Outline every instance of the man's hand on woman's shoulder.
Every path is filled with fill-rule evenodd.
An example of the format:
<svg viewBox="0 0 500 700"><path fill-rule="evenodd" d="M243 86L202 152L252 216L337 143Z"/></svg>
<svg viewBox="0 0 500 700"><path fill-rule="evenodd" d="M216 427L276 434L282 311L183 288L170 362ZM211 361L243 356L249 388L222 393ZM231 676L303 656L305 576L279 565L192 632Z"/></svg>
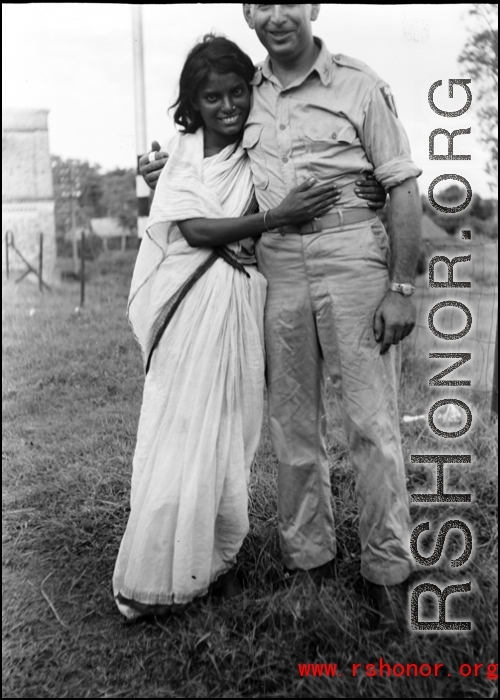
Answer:
<svg viewBox="0 0 500 700"><path fill-rule="evenodd" d="M142 176L150 188L154 190L156 186L162 170L168 161L168 154L160 150L161 149L160 145L157 141L153 141L150 153L143 155L139 160L139 169Z"/></svg>

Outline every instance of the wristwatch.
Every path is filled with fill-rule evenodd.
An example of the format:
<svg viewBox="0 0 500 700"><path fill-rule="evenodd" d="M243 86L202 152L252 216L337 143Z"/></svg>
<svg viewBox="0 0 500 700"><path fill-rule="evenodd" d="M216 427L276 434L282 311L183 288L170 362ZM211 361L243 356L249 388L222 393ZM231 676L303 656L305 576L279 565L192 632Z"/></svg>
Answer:
<svg viewBox="0 0 500 700"><path fill-rule="evenodd" d="M390 290L401 294L406 297L411 295L415 292L415 288L412 284L406 283L396 283L392 282L389 286Z"/></svg>

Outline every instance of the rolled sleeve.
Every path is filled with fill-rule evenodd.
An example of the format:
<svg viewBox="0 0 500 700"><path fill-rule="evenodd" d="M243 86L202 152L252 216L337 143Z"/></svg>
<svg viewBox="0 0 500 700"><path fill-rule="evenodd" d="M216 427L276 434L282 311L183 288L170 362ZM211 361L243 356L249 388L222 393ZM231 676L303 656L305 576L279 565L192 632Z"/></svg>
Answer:
<svg viewBox="0 0 500 700"><path fill-rule="evenodd" d="M383 89L390 92L386 83L379 83L372 91L367 101L364 111L365 116L360 135L368 158L374 167L374 175L383 187L388 190L409 178L418 176L423 172L412 160L409 142L405 130L395 112L394 102L383 95Z"/></svg>
<svg viewBox="0 0 500 700"><path fill-rule="evenodd" d="M375 178L387 191L411 177L419 177L422 172L409 157L401 156L378 167L374 171Z"/></svg>

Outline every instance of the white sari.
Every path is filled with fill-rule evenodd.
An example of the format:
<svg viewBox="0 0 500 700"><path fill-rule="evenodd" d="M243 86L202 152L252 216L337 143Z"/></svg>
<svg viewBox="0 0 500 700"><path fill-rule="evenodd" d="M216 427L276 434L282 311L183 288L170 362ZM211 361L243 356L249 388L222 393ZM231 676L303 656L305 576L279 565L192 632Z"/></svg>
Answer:
<svg viewBox="0 0 500 700"><path fill-rule="evenodd" d="M137 607L182 604L206 593L211 582L232 566L248 529L247 485L250 467L260 439L263 408L264 370L263 321L266 281L254 267L245 267L246 275L215 255L211 248L190 248L174 222L185 219L239 217L248 210L252 197L252 180L247 158L241 146L230 146L214 157L203 160L203 135L200 129L196 134L177 136L157 187L147 234L141 245L134 273L129 301L129 319L143 351L147 371L133 467L130 516L116 562L113 586L119 609L128 617L138 616ZM242 262L252 262L239 243L228 246ZM141 604L137 606L122 604L124 600Z"/></svg>

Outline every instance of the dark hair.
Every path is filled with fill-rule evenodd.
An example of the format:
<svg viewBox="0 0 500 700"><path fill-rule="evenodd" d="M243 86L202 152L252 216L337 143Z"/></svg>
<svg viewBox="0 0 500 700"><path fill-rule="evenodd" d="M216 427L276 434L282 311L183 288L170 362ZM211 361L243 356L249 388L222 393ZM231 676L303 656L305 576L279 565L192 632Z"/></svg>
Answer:
<svg viewBox="0 0 500 700"><path fill-rule="evenodd" d="M233 42L222 36L210 34L204 36L203 40L193 47L189 53L181 73L178 98L171 108L175 108L174 121L183 128L184 133L195 133L203 124L200 114L193 106L193 102L197 97L200 90L212 71L220 74L235 73L242 77L249 88L255 72L255 68L250 58Z"/></svg>

